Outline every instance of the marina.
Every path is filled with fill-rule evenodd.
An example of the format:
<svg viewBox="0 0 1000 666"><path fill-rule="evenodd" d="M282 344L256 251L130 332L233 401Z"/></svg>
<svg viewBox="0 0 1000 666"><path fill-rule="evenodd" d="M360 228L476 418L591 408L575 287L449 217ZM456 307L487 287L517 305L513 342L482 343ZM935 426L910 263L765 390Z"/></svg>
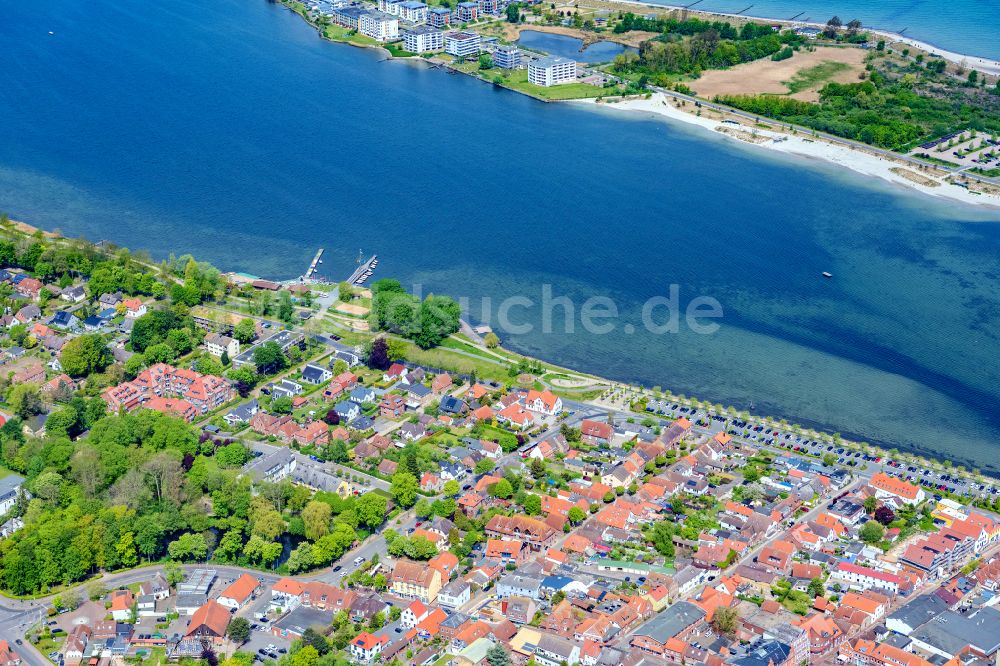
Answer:
<svg viewBox="0 0 1000 666"><path fill-rule="evenodd" d="M377 255L373 255L365 261L359 263L359 265L346 281L350 284L359 286L364 284L370 278L378 264L378 260Z"/></svg>
<svg viewBox="0 0 1000 666"><path fill-rule="evenodd" d="M306 281L312 279L316 272L320 264L322 264L322 256L324 252L324 248L319 248L303 277Z"/></svg>

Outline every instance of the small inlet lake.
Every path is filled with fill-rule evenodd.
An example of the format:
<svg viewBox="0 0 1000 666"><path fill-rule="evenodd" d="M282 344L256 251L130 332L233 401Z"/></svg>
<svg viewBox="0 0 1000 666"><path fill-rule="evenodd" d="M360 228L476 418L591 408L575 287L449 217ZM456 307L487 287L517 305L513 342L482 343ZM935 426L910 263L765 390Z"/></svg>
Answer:
<svg viewBox="0 0 1000 666"><path fill-rule="evenodd" d="M564 57L571 58L579 62L588 64L609 62L622 53L628 51L636 52L636 49L615 43L603 41L592 44L584 49L582 40L568 36L532 30L523 30L517 43L522 47Z"/></svg>

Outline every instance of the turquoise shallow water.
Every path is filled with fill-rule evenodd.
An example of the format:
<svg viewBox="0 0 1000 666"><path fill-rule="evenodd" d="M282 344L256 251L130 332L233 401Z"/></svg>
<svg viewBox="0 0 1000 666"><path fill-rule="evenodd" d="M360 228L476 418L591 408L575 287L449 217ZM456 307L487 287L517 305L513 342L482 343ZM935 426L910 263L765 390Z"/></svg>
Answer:
<svg viewBox="0 0 1000 666"><path fill-rule="evenodd" d="M865 26L897 32L953 52L1000 60L1000 5L994 0L729 0L704 0L693 7L697 9L733 13L742 12L754 16L787 19L797 16L799 20L825 23L831 16L838 15L845 23L857 17ZM668 1L657 4L675 5L691 4Z"/></svg>
<svg viewBox="0 0 1000 666"><path fill-rule="evenodd" d="M576 330L543 333L539 306L515 309L512 319L533 325L527 333L500 332L510 347L602 375L666 387L719 402L781 415L871 440L1000 467L1000 362L1000 211L973 210L914 195L825 164L774 155L654 118L539 102L462 77L403 62L383 62L379 53L321 42L299 19L276 5L250 0L147 2L66 2L52 15L24 3L0 4L5 41L0 57L0 210L45 227L148 249L157 256L191 251L225 268L284 278L301 274L318 246L327 248L324 267L335 280L347 276L359 248L380 254L379 273L477 303L490 297L489 316L511 294L541 302L543 284L572 299L577 312L589 296L613 298L622 315L607 335ZM716 334L652 334L639 327L642 303L678 284L682 304L699 295L717 299L725 311Z"/></svg>

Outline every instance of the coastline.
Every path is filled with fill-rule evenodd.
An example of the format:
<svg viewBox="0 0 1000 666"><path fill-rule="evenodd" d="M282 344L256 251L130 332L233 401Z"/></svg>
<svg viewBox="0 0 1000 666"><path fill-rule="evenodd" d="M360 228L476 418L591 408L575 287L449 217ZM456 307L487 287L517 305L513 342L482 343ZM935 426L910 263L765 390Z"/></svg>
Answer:
<svg viewBox="0 0 1000 666"><path fill-rule="evenodd" d="M959 53L938 47L929 42L904 36L896 32L871 26L863 25L862 29L888 41L904 44L937 55L946 60L992 75L1000 75L1000 61L988 57ZM780 18L715 11L692 9L679 5L669 5L654 3L647 0L603 0L610 3L627 6L632 5L670 11L683 11L689 14L704 17L713 17L770 23L790 27L808 27L821 28L825 27L825 23L806 21L796 21Z"/></svg>
<svg viewBox="0 0 1000 666"><path fill-rule="evenodd" d="M673 122L681 122L700 127L717 135L741 143L796 156L821 160L847 168L859 174L876 177L896 185L931 196L980 207L1000 208L1000 199L973 193L961 186L927 177L912 170L912 165L885 159L857 149L831 143L824 140L762 129L753 129L758 140L749 140L748 129L745 125L720 126L720 121L686 112L675 107L663 93L653 93L649 99L632 99L612 102L589 99L567 100L571 103L605 108L625 112L653 114ZM930 186L917 182L917 178L938 181L938 186Z"/></svg>
<svg viewBox="0 0 1000 666"><path fill-rule="evenodd" d="M655 391L626 379L617 379L601 374L569 367L558 361L535 356L512 348L502 346L488 354L496 357L498 353L506 355L508 362L524 359L539 362L545 369L541 376L553 373L568 375L573 380L584 380L587 384L576 387L559 385L555 380L548 383L552 390L563 393L569 391L569 398L579 398L573 394L579 390L586 391L601 387L612 389L624 388L653 399ZM802 419L777 407L766 413L759 412L747 415L750 420L765 425L786 422L789 428L798 428L816 438L832 440L840 435L831 434L834 426ZM934 451L904 442L873 440L869 445L861 434L848 432L840 440L843 445L858 448L867 447L873 451L880 451L882 455L888 455L891 449L941 464L946 458ZM30 236L40 234L52 240L71 241L76 237L92 244L104 244L110 241L93 241L85 237L66 236L57 230L50 231L38 226L15 219L9 219L10 228L18 233ZM994 465L972 458L951 457L951 462L968 466L968 470L977 470L979 476L1000 479L1000 471ZM662 393L670 399L689 406L710 404L706 396L676 394L667 386ZM622 110L643 113L659 113L655 110L645 109L640 102L649 103L653 100L633 100L632 107ZM473 326L464 320L463 332L467 333ZM369 335L368 331L352 331L364 335ZM478 344L476 340L469 340L474 345ZM459 368L449 368L457 372ZM459 360L466 358L459 355Z"/></svg>
<svg viewBox="0 0 1000 666"><path fill-rule="evenodd" d="M876 177L912 192L916 191L924 194L977 207L1000 208L1000 197L995 193L977 193L948 181L949 177L936 178L927 173L915 172L913 164L901 160L892 160L866 152L862 149L834 143L819 137L807 139L797 134L751 128L756 138L752 141L740 136L747 133L745 125L737 125L720 131L721 118L717 120L695 115L679 109L669 102L663 93L652 92L650 99L636 99L624 96L617 100L606 98L599 102L594 98L555 100L547 99L513 87L490 82L473 73L466 72L452 65L420 56L396 56L382 44L359 43L349 40L331 38L318 26L285 0L282 5L298 15L316 30L321 39L333 43L341 43L358 48L374 49L385 55L385 60L420 61L431 67L442 67L452 72L466 75L492 85L496 85L544 102L572 102L613 107L619 110L647 112L676 121L697 125L714 133L744 143L750 143L781 152L807 158L817 159L849 169L859 174ZM633 0L604 0L611 3L672 10L683 8ZM772 19L714 12L689 11L703 16L765 21ZM785 25L799 25L822 26L814 23L781 21L774 20ZM1000 62L988 62L1000 74ZM532 26L525 26L520 29L531 30ZM909 40L914 44L920 44L915 40ZM890 35L879 31L879 35ZM949 54L956 57L961 54Z"/></svg>

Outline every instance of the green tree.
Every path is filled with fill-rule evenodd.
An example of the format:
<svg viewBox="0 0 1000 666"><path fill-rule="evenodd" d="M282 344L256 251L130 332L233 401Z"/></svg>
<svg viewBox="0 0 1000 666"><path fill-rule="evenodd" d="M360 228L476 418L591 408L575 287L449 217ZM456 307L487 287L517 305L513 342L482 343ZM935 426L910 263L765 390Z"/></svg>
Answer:
<svg viewBox="0 0 1000 666"><path fill-rule="evenodd" d="M490 493L495 497L502 499L508 499L513 496L513 489L510 482L505 478L490 486Z"/></svg>
<svg viewBox="0 0 1000 666"><path fill-rule="evenodd" d="M823 465L829 467L833 466L837 460L837 455L831 452L823 455L822 460Z"/></svg>
<svg viewBox="0 0 1000 666"><path fill-rule="evenodd" d="M876 521L870 520L864 523L859 531L859 536L866 544L875 544L880 542L884 535L885 529Z"/></svg>
<svg viewBox="0 0 1000 666"><path fill-rule="evenodd" d="M38 385L36 384L29 383L25 384L19 384L12 387L9 392L7 398L8 405L17 416L26 419L42 411L42 402Z"/></svg>
<svg viewBox="0 0 1000 666"><path fill-rule="evenodd" d="M80 377L105 370L113 361L113 357L104 340L100 335L90 334L85 334L72 339L63 347L60 356L60 362L65 372L73 377Z"/></svg>
<svg viewBox="0 0 1000 666"><path fill-rule="evenodd" d="M520 7L517 3L513 3L507 6L506 13L506 18L508 22L516 24L520 21ZM495 664L491 664L491 666L498 666Z"/></svg>
<svg viewBox="0 0 1000 666"><path fill-rule="evenodd" d="M301 516L305 525L305 535L310 541L315 541L329 533L329 525L332 513L330 505L324 502L314 500L309 502L301 512Z"/></svg>
<svg viewBox="0 0 1000 666"><path fill-rule="evenodd" d="M241 344L247 344L254 340L256 333L255 321L250 318L244 318L239 321L234 328L233 335Z"/></svg>
<svg viewBox="0 0 1000 666"><path fill-rule="evenodd" d="M877 509L878 505L878 499L873 495L865 498L863 505L865 510L868 514L872 514Z"/></svg>
<svg viewBox="0 0 1000 666"><path fill-rule="evenodd" d="M510 658L506 651L500 643L495 643L488 651L486 655L486 661L489 666L510 666Z"/></svg>
<svg viewBox="0 0 1000 666"><path fill-rule="evenodd" d="M250 622L244 617L234 617L230 622L226 631L229 638L239 645L246 643L250 637Z"/></svg>
<svg viewBox="0 0 1000 666"><path fill-rule="evenodd" d="M575 525L582 523L586 518L586 513L577 506L572 506L568 512L567 516L570 522Z"/></svg>
<svg viewBox="0 0 1000 666"><path fill-rule="evenodd" d="M732 635L736 631L738 624L739 616L736 608L728 607L722 607L715 610L711 624L718 632L728 635Z"/></svg>
<svg viewBox="0 0 1000 666"><path fill-rule="evenodd" d="M823 582L820 578L812 578L808 587L808 592L810 597L814 598L822 596L825 594L825 588Z"/></svg>
<svg viewBox="0 0 1000 666"><path fill-rule="evenodd" d="M538 495L532 494L527 494L522 505L526 514L529 515L537 515L541 514L541 499Z"/></svg>
<svg viewBox="0 0 1000 666"><path fill-rule="evenodd" d="M355 504L355 509L362 524L372 528L377 527L383 523L386 517L387 503L387 499L380 495L369 492L359 497Z"/></svg>
<svg viewBox="0 0 1000 666"><path fill-rule="evenodd" d="M409 508L415 503L419 486L418 482L415 476L407 472L397 472L392 478L390 488L390 493L397 504L404 508Z"/></svg>
<svg viewBox="0 0 1000 666"><path fill-rule="evenodd" d="M188 560L202 561L206 558L208 550L207 544L202 534L185 533L169 544L168 549L168 554L172 559L181 561Z"/></svg>
<svg viewBox="0 0 1000 666"><path fill-rule="evenodd" d="M489 474L495 467L495 462L491 458L485 457L477 462L475 466L475 473L478 475Z"/></svg>
<svg viewBox="0 0 1000 666"><path fill-rule="evenodd" d="M287 360L279 345L273 341L268 341L259 345L254 349L253 356L253 360L258 373L265 375L280 371L286 366Z"/></svg>
<svg viewBox="0 0 1000 666"><path fill-rule="evenodd" d="M444 495L450 497L458 495L460 491L460 486L458 482L454 480L448 480L444 485L443 489Z"/></svg>

